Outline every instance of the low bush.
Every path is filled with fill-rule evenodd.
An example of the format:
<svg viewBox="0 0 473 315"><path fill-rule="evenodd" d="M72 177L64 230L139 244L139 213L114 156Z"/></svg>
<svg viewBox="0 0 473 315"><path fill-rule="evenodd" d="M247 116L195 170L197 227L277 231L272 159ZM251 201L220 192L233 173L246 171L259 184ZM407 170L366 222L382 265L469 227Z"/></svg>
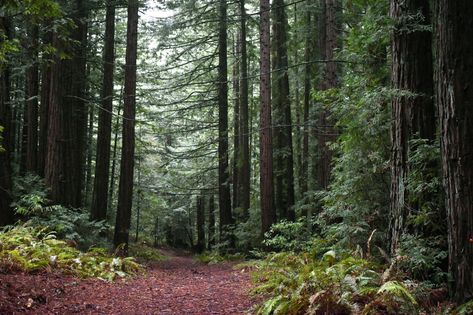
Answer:
<svg viewBox="0 0 473 315"><path fill-rule="evenodd" d="M140 261L147 262L157 262L162 261L166 259L166 257L160 253L158 249L151 247L146 244L142 243L135 243L129 245L129 249L128 250L130 255Z"/></svg>
<svg viewBox="0 0 473 315"><path fill-rule="evenodd" d="M238 253L234 254L221 254L217 251L212 251L210 252L204 252L195 256L195 259L200 262L206 264L211 264L209 265L221 263L228 261L235 261L244 259L246 257L243 255Z"/></svg>
<svg viewBox="0 0 473 315"><path fill-rule="evenodd" d="M110 256L104 248L92 248L86 252L82 252L69 244L65 241L57 239L55 234L44 229L35 228L28 226L17 226L4 229L0 233L0 270L7 271L17 270L20 271L32 272L42 270L50 271L57 270L76 276L83 278L95 277L104 280L111 281L118 277L123 278L139 272L142 268L132 257L122 258Z"/></svg>
<svg viewBox="0 0 473 315"><path fill-rule="evenodd" d="M252 263L253 280L256 284L254 294L262 294L267 299L257 307L257 314L349 314L418 314L422 312L432 314L438 305L427 304L423 300L431 300L431 293L439 292L445 290L438 287L425 286L421 283L406 279L385 279L383 275L387 267L364 259L358 258L349 253L333 249L321 254L314 254L317 250L302 253L284 252L270 254L264 259Z"/></svg>

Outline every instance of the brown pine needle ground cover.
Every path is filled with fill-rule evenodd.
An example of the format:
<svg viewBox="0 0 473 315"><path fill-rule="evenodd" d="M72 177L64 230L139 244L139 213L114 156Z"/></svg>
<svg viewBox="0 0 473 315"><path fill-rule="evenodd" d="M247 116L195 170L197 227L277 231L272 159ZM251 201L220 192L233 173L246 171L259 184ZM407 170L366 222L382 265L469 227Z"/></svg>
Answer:
<svg viewBox="0 0 473 315"><path fill-rule="evenodd" d="M234 270L232 264L207 265L194 261L191 256L173 255L166 260L152 267L144 274L131 279L108 282L92 279L84 280L52 273L24 274L0 274L0 314L161 314L200 314L204 315L221 314L250 314L253 302L248 293L251 286L248 272Z"/></svg>

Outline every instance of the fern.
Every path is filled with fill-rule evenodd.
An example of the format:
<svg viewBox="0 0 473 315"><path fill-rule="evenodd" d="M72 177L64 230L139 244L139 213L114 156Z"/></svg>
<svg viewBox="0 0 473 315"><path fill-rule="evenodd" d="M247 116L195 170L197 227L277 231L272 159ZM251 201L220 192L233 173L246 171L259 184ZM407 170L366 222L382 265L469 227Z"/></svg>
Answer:
<svg viewBox="0 0 473 315"><path fill-rule="evenodd" d="M93 248L86 252L82 252L70 246L64 241L56 239L56 235L43 229L34 228L29 226L17 226L0 231L0 270L19 270L29 272L39 270L43 270L58 269L65 273L74 275L85 278L94 277L110 281L114 280L117 277L126 277L138 272L143 268L131 258L123 258L112 257L108 255L105 249Z"/></svg>

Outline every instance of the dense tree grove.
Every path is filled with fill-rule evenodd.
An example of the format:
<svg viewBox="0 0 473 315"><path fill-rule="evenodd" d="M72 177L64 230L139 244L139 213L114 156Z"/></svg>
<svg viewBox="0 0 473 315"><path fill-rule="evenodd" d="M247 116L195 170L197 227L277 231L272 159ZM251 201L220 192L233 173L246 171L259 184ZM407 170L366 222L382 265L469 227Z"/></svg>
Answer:
<svg viewBox="0 0 473 315"><path fill-rule="evenodd" d="M73 0L5 0L0 5L0 227L34 221L74 227L64 238L89 239L84 244L103 244L126 256L132 234L137 242L231 255L238 252L255 258L270 252L290 252L315 261L313 266L323 267L329 253L330 267L348 257L378 266L378 296L363 305L365 314L405 312L395 301L379 300L388 284L399 285L414 301L422 288L429 294L448 290L451 303L466 304L473 298L473 89L473 54L469 51L473 26L473 2L440 0L243 0L233 1ZM297 293L308 297L293 310L294 299L283 303L288 294L266 304L266 314L318 314L316 303L343 315L344 303L326 298L322 304L313 283ZM416 313L430 306L412 304ZM93 231L80 231L78 226L94 226Z"/></svg>

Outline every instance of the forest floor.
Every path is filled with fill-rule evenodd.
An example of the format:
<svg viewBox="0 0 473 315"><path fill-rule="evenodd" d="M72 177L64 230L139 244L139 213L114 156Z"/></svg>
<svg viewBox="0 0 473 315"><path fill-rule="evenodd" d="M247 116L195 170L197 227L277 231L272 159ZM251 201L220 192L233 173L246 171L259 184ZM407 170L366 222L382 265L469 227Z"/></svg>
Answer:
<svg viewBox="0 0 473 315"><path fill-rule="evenodd" d="M191 256L180 253L166 252L168 259L148 267L145 274L126 280L118 280L112 283L94 279L83 280L54 273L22 274L0 274L0 314L142 314L174 314L178 315L197 314L207 315L218 314L249 314L254 303L248 292L251 287L248 271L233 270L233 265L228 263L212 265L206 265L195 261Z"/></svg>

